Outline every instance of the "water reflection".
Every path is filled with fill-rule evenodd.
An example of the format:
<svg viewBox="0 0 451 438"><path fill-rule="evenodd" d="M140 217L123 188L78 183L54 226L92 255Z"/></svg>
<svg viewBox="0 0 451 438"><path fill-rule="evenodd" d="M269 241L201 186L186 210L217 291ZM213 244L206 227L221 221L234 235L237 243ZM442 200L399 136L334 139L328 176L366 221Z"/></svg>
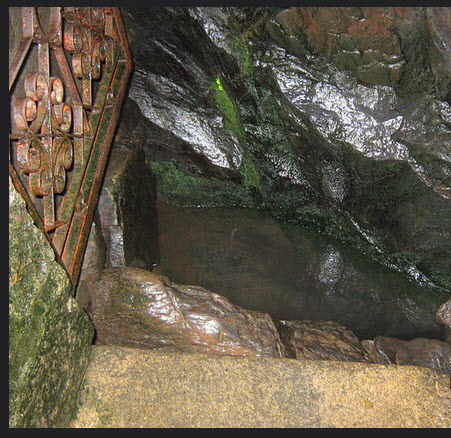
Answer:
<svg viewBox="0 0 451 438"><path fill-rule="evenodd" d="M267 312L279 319L293 320L298 319L333 320L345 325L361 338L373 338L377 335L394 336L399 338L426 337L443 338L442 328L435 319L435 313L438 306L449 298L442 293L423 288L409 281L401 274L379 265L370 259L331 239L306 230L282 226L265 213L258 211L246 211L235 209L176 209L160 202L159 213L161 263L157 270L177 283L199 285L227 297L236 304L249 309Z"/></svg>

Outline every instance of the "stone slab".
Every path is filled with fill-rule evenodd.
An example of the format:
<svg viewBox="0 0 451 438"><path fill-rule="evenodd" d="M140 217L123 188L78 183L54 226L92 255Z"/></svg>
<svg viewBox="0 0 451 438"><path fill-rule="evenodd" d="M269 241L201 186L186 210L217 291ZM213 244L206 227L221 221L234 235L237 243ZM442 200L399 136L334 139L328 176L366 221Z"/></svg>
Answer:
<svg viewBox="0 0 451 438"><path fill-rule="evenodd" d="M93 346L92 360L87 372L77 417L70 425L75 428L121 427L146 428L237 428L378 427L435 427L446 428L451 426L451 400L450 377L427 368L408 366L369 364L353 362L296 360L287 358L222 356L169 353L123 347Z"/></svg>

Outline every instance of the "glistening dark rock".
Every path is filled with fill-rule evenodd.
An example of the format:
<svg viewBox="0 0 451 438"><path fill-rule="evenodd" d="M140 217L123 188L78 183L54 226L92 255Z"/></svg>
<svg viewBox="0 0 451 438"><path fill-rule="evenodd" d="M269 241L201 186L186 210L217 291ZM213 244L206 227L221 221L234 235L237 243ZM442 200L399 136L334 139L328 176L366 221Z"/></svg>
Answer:
<svg viewBox="0 0 451 438"><path fill-rule="evenodd" d="M160 184L160 195L183 205L208 206L219 205L238 205L265 208L281 221L292 222L338 238L405 274L421 284L450 290L450 167L449 100L446 91L449 80L447 48L450 44L446 26L447 9L413 8L244 8L124 8L124 17L136 61L129 96L147 120L146 155L158 170L161 182L173 181L176 173L180 184ZM204 197L199 195L199 186L203 188Z"/></svg>
<svg viewBox="0 0 451 438"><path fill-rule="evenodd" d="M451 343L438 340L423 338L416 338L409 340L402 340L394 338L378 336L372 341L366 341L362 342L364 346L367 349L370 359L376 363L385 363L392 364L421 366L440 370L447 373L451 373Z"/></svg>
<svg viewBox="0 0 451 438"><path fill-rule="evenodd" d="M104 345L119 345L162 350L220 354L245 355L257 355L283 357L287 355L286 348L282 342L271 317L267 313L249 311L232 304L227 299L198 286L179 285L171 283L167 277L155 275L141 268L105 268L97 286L95 297L92 302L90 315L96 328L96 343Z"/></svg>
<svg viewBox="0 0 451 438"><path fill-rule="evenodd" d="M355 335L344 327L334 322L292 321L277 321L267 313L248 310L232 303L226 298L200 286L174 284L165 276L157 275L143 269L122 267L105 269L97 284L93 285L95 292L89 311L97 333L96 344L128 346L156 350L216 354L282 357L305 359L336 360L368 362L366 354Z"/></svg>

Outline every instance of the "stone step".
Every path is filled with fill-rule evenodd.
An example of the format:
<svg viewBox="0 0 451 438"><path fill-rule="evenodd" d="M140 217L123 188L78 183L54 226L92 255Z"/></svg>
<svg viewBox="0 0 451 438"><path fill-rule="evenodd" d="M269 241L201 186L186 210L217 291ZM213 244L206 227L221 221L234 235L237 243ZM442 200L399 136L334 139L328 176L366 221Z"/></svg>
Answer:
<svg viewBox="0 0 451 438"><path fill-rule="evenodd" d="M92 346L92 357L81 392L77 415L70 425L74 428L122 427L127 428L202 428L239 427L246 428L367 427L451 427L451 400L450 377L428 368L409 366L368 364L351 362L298 360L262 357L169 353L124 347Z"/></svg>

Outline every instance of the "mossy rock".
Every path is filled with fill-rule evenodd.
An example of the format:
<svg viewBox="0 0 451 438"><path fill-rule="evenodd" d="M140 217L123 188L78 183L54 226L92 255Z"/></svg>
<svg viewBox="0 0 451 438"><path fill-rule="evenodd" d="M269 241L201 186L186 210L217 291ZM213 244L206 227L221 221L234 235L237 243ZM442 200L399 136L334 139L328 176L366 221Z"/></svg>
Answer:
<svg viewBox="0 0 451 438"><path fill-rule="evenodd" d="M87 315L72 295L72 284L66 271L56 260L52 247L40 229L36 227L26 209L25 203L10 180L9 196L9 427L67 427L76 409L78 393L89 358L94 331L93 327Z"/></svg>

